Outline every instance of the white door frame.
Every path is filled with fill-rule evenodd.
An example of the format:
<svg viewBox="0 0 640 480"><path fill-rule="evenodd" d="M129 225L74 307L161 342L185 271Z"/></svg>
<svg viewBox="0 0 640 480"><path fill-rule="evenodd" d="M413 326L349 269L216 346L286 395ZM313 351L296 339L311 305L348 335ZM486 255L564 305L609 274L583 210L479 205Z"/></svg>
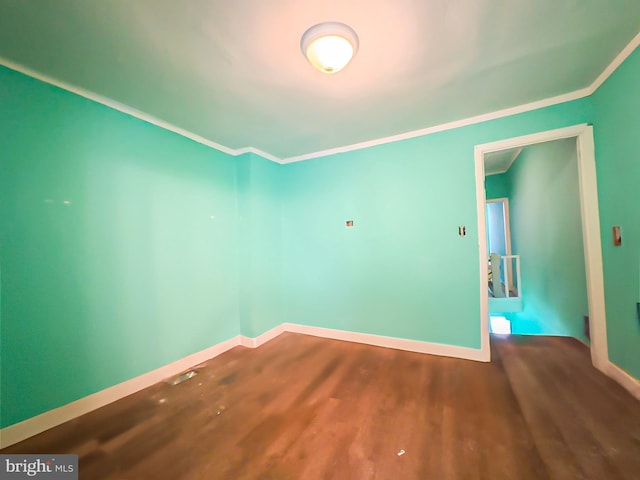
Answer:
<svg viewBox="0 0 640 480"><path fill-rule="evenodd" d="M577 153L580 200L589 310L591 345L591 355L593 366L606 373L609 362L607 341L602 252L596 173L593 127L586 124L574 126L477 145L474 150L477 202L480 273L481 349L485 361L490 361L490 345L488 299L486 283L488 274L485 207L486 199L485 186L484 157L486 153L568 138L577 138Z"/></svg>

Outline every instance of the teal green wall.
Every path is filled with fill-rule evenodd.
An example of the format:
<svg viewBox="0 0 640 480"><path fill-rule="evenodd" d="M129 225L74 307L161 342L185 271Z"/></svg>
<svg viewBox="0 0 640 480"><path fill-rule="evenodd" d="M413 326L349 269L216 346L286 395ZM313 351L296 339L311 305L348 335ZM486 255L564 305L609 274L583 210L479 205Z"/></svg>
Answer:
<svg viewBox="0 0 640 480"><path fill-rule="evenodd" d="M0 230L2 409L3 427L125 380L241 333L254 336L284 321L480 348L477 229L473 151L474 145L595 120L590 98L427 136L281 167L251 154L233 158L123 114L0 67ZM632 272L627 259L639 256L633 233L638 224L628 183L637 178L633 134L637 128L637 91L631 80L637 73L637 52L597 94L596 137L604 240L613 221L624 225L625 249L604 251L611 358L638 377L637 330L628 302L638 295L638 271ZM467 238L457 237L458 225L467 225ZM344 229L344 220L355 220L354 229ZM621 117L632 122L619 127Z"/></svg>
<svg viewBox="0 0 640 480"><path fill-rule="evenodd" d="M240 258L240 283L241 299L239 307L241 333L246 336L255 337L282 323L283 319L282 250L282 219L280 197L281 186L280 173L281 165L250 153L238 158L239 218L239 238L242 254Z"/></svg>
<svg viewBox="0 0 640 480"><path fill-rule="evenodd" d="M640 302L640 193L640 49L636 50L593 95L594 115L594 127L602 237L609 354L612 361L640 380L640 324L636 312L636 302ZM622 247L613 247L611 228L615 225L622 226Z"/></svg>
<svg viewBox="0 0 640 480"><path fill-rule="evenodd" d="M238 292L238 230L236 168L235 159L207 147L72 94L0 67L0 263L2 272L1 375L1 426L6 426L113 385L239 334Z"/></svg>
<svg viewBox="0 0 640 480"><path fill-rule="evenodd" d="M283 204L284 270L286 290L286 319L290 322L476 348L480 348L479 268L476 195L474 169L474 145L585 122L591 119L590 99L584 99L531 112L431 135L288 165L283 170ZM468 234L465 239L458 236L458 225L466 225ZM355 227L347 230L343 223L354 219Z"/></svg>
<svg viewBox="0 0 640 480"><path fill-rule="evenodd" d="M490 175L485 177L485 185L486 197L487 199L508 198L510 194L510 186L508 178L506 173L501 174Z"/></svg>
<svg viewBox="0 0 640 480"><path fill-rule="evenodd" d="M510 190L510 214L512 253L521 256L522 291L524 308L522 312L509 314L513 333L573 336L586 341L583 331L583 317L589 314L580 206L577 152L575 139L567 139L525 147L507 173Z"/></svg>

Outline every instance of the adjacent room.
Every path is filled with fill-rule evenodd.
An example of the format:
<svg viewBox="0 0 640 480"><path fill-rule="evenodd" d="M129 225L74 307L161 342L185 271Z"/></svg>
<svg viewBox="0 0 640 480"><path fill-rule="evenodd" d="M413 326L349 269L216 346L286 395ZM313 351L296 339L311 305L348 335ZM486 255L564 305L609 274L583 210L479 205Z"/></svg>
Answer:
<svg viewBox="0 0 640 480"><path fill-rule="evenodd" d="M490 271L489 298L492 325L496 323L493 316L505 316L510 323L507 333L571 336L588 344L590 335L588 326L589 308L582 221L576 138L563 139L496 152L485 156L485 177L487 232Z"/></svg>
<svg viewBox="0 0 640 480"><path fill-rule="evenodd" d="M31 478L28 468L60 468L71 479L542 479L636 479L640 470L640 4L637 0L525 0L521 2L414 0L151 1L0 0L0 478Z"/></svg>

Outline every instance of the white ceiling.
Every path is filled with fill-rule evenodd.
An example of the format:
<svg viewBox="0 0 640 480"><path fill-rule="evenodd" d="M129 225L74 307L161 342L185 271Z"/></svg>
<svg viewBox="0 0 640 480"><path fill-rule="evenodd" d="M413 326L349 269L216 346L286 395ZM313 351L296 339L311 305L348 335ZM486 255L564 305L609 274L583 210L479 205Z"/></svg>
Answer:
<svg viewBox="0 0 640 480"><path fill-rule="evenodd" d="M23 67L60 81L120 102L182 129L233 149L251 146L283 159L438 125L579 90L589 86L640 30L640 0L269 0L111 0L107 1L63 0L48 1L0 0L0 62ZM329 19L351 25L360 37L359 51L353 62L337 75L323 75L308 65L299 48L300 36L309 26Z"/></svg>
<svg viewBox="0 0 640 480"><path fill-rule="evenodd" d="M506 173L515 161L522 151L522 147L513 148L499 151L486 153L484 157L485 176Z"/></svg>

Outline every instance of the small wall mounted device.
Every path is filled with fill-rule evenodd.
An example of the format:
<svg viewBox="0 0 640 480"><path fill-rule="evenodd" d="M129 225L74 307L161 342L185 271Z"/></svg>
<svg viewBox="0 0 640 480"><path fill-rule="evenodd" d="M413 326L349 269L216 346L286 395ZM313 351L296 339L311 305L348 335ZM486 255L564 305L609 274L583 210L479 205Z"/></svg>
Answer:
<svg viewBox="0 0 640 480"><path fill-rule="evenodd" d="M612 227L613 241L613 245L616 246L622 246L621 227L619 226L614 226Z"/></svg>

